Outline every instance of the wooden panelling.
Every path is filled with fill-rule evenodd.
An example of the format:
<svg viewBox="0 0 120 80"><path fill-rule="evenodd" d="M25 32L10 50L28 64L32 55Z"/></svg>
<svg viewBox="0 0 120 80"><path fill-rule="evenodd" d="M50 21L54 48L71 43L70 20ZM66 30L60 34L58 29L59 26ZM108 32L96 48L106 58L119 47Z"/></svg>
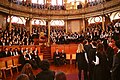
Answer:
<svg viewBox="0 0 120 80"><path fill-rule="evenodd" d="M62 49L63 51L64 49L64 51L66 54L66 58L68 61L69 59L71 64L73 63L71 61L76 59L76 53L78 45L79 44L70 44L66 45L65 44L61 45L52 45L51 48L51 56L53 59L53 54L57 48L58 49L60 53Z"/></svg>

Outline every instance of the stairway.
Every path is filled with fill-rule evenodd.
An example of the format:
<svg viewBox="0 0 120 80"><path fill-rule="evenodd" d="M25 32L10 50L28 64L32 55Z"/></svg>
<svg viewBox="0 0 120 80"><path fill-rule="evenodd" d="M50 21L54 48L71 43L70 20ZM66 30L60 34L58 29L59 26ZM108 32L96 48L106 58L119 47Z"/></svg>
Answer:
<svg viewBox="0 0 120 80"><path fill-rule="evenodd" d="M43 59L46 59L50 61L48 62L53 62L53 59L51 57L51 47L43 46L41 46L41 53L43 53Z"/></svg>

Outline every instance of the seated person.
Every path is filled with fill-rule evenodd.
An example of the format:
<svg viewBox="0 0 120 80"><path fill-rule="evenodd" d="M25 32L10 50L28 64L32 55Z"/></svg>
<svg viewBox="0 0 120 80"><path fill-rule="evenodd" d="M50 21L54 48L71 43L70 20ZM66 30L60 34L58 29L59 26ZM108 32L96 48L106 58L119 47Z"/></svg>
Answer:
<svg viewBox="0 0 120 80"><path fill-rule="evenodd" d="M55 52L54 51L53 59L56 66L60 66L61 61L60 60L60 53L57 48Z"/></svg>
<svg viewBox="0 0 120 80"><path fill-rule="evenodd" d="M25 56L26 57L26 61L31 64L34 69L37 69L38 67L36 62L34 58L33 52L29 51L28 52Z"/></svg>
<svg viewBox="0 0 120 80"><path fill-rule="evenodd" d="M61 60L61 64L66 64L67 63L66 60L66 54L63 49L60 56Z"/></svg>
<svg viewBox="0 0 120 80"><path fill-rule="evenodd" d="M26 59L27 61L26 56L26 52L23 52L23 54L20 54L19 59L19 63L23 66L21 66L22 68L25 64L26 63L27 63Z"/></svg>
<svg viewBox="0 0 120 80"><path fill-rule="evenodd" d="M38 53L38 49L36 47L34 51L33 50L33 55L36 62L38 66L39 68L40 66L41 60Z"/></svg>
<svg viewBox="0 0 120 80"><path fill-rule="evenodd" d="M10 55L9 51L7 47L6 46L2 54L2 57L9 57Z"/></svg>
<svg viewBox="0 0 120 80"><path fill-rule="evenodd" d="M49 64L48 60L44 60L42 61L41 62L41 67L39 67L43 70L41 72L36 75L36 80L54 80L55 76L55 72L50 70L49 71L50 66L50 62Z"/></svg>

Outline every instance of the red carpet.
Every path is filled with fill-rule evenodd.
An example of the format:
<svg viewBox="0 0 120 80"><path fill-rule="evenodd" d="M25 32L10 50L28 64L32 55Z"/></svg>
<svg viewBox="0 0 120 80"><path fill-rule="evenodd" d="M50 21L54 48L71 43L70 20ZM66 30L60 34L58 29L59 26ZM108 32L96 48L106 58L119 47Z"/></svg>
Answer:
<svg viewBox="0 0 120 80"><path fill-rule="evenodd" d="M78 80L78 74L67 74L66 77L67 75L67 80Z"/></svg>

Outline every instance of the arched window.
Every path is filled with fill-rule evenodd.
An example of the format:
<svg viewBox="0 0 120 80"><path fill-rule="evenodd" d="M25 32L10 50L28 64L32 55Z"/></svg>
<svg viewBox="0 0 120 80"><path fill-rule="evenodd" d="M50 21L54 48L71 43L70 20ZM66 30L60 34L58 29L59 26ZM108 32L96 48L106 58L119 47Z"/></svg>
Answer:
<svg viewBox="0 0 120 80"><path fill-rule="evenodd" d="M98 22L102 22L102 17L100 16L96 17L92 17L88 19L88 22L89 24Z"/></svg>
<svg viewBox="0 0 120 80"><path fill-rule="evenodd" d="M33 19L32 21L32 25L46 25L46 24L45 20L43 20Z"/></svg>
<svg viewBox="0 0 120 80"><path fill-rule="evenodd" d="M38 0L38 4L45 4L44 0Z"/></svg>
<svg viewBox="0 0 120 80"><path fill-rule="evenodd" d="M116 19L120 19L120 12L115 12L113 13L112 13L110 17L111 21Z"/></svg>
<svg viewBox="0 0 120 80"><path fill-rule="evenodd" d="M26 20L22 17L11 16L12 20L11 18L11 23L13 23L24 24L25 26ZM8 17L7 22L10 22L10 17Z"/></svg>
<svg viewBox="0 0 120 80"><path fill-rule="evenodd" d="M94 2L96 0L87 0L87 2Z"/></svg>
<svg viewBox="0 0 120 80"><path fill-rule="evenodd" d="M58 5L63 5L63 0L57 0Z"/></svg>
<svg viewBox="0 0 120 80"><path fill-rule="evenodd" d="M64 26L64 21L62 20L51 20L50 25L53 26Z"/></svg>
<svg viewBox="0 0 120 80"><path fill-rule="evenodd" d="M51 0L51 5L57 5L57 1L55 0Z"/></svg>
<svg viewBox="0 0 120 80"><path fill-rule="evenodd" d="M51 5L63 5L63 0L51 0Z"/></svg>
<svg viewBox="0 0 120 80"><path fill-rule="evenodd" d="M37 0L32 0L32 3L36 3L37 5Z"/></svg>

